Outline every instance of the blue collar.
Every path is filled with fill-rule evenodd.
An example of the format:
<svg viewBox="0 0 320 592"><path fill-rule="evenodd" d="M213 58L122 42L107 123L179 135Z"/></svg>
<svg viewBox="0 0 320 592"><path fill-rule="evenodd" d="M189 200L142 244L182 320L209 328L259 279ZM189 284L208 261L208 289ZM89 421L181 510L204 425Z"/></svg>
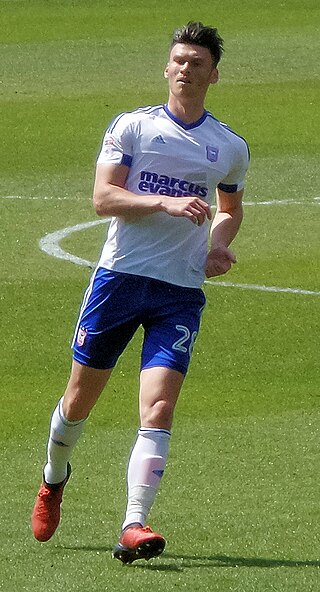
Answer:
<svg viewBox="0 0 320 592"><path fill-rule="evenodd" d="M181 127L186 130L189 130L197 127L201 125L205 120L208 114L208 113L205 109L201 118L196 121L189 124L187 124L175 116L169 109L167 104L163 106L166 113L170 119L171 119L177 124Z"/></svg>

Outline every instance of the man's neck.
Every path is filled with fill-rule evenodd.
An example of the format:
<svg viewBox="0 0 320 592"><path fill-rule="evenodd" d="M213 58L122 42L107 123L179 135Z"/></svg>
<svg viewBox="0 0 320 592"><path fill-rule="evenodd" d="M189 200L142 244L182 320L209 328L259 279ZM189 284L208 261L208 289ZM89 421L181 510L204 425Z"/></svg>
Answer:
<svg viewBox="0 0 320 592"><path fill-rule="evenodd" d="M179 100L175 97L169 96L168 103L168 108L173 115L184 123L187 124L191 124L199 120L203 115L205 110L202 102L198 104L188 101L183 101Z"/></svg>

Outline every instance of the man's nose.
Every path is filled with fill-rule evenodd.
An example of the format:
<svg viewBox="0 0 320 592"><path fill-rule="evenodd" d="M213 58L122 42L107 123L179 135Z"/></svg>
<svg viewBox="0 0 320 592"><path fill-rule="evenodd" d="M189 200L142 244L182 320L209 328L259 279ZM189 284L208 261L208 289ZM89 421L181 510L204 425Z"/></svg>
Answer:
<svg viewBox="0 0 320 592"><path fill-rule="evenodd" d="M181 71L186 72L189 70L189 63L187 60L181 67Z"/></svg>

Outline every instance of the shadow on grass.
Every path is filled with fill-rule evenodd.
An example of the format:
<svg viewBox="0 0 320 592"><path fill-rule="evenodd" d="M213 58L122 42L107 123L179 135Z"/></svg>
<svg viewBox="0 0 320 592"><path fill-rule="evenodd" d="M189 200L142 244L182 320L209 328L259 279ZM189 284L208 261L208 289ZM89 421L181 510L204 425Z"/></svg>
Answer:
<svg viewBox="0 0 320 592"><path fill-rule="evenodd" d="M157 564L134 563L134 567L162 571L180 571L184 569L207 567L217 568L226 567L233 567L237 568L244 567L269 568L288 567L292 568L303 567L315 567L320 568L320 560L289 560L281 558L277 559L256 557L244 557L221 555L211 555L205 556L195 555L171 554L165 552ZM59 545L57 548L77 551L92 552L112 552L112 547L106 546L74 545ZM176 564L170 563L165 563L166 559L177 561Z"/></svg>
<svg viewBox="0 0 320 592"><path fill-rule="evenodd" d="M164 558L169 558L181 562L181 568L188 568L211 567L217 568L222 567L256 567L260 568L295 567L320 567L320 560L289 560L280 558L278 559L255 557L248 557L220 555L197 556L175 555L165 553ZM155 569L158 567L152 564L151 568Z"/></svg>

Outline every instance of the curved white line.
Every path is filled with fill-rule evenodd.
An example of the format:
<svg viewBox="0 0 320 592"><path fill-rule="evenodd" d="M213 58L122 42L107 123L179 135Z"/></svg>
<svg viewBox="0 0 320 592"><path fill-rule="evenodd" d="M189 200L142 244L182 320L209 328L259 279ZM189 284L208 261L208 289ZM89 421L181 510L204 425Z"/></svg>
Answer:
<svg viewBox="0 0 320 592"><path fill-rule="evenodd" d="M75 264L92 268L95 266L95 263L76 256L63 250L59 244L60 240L75 232L109 222L111 218L106 218L78 224L74 226L68 227L46 235L39 241L39 246L42 251L51 256L68 261ZM320 296L320 292L296 288L269 286L252 284L236 283L224 281L210 280L206 280L205 284L223 287L229 287L250 290L254 290L266 292L298 294L301 295Z"/></svg>
<svg viewBox="0 0 320 592"><path fill-rule="evenodd" d="M51 256L71 262L78 265L92 268L96 265L93 262L83 259L65 251L60 247L59 242L61 240L74 232L80 231L100 224L104 224L110 220L110 217L105 219L99 219L92 221L79 224L56 231L55 232L46 234L39 242L39 246L42 251Z"/></svg>

